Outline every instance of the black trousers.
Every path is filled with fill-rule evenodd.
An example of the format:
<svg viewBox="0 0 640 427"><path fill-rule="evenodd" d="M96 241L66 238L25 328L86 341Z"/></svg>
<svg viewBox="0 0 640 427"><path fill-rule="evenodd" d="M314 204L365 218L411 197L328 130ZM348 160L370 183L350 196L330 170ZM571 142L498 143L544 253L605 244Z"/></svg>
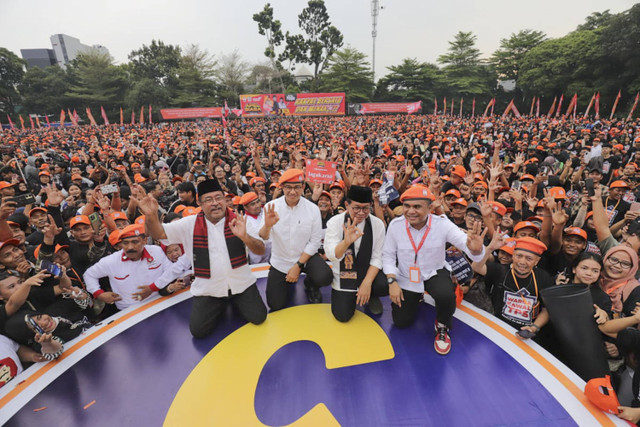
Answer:
<svg viewBox="0 0 640 427"><path fill-rule="evenodd" d="M266 292L267 304L272 311L280 310L286 306L289 293L292 284L285 281L287 272L281 272L270 266L267 281ZM333 280L333 272L326 262L319 254L315 254L307 262L302 272L306 273L305 286L318 288L330 285Z"/></svg>
<svg viewBox="0 0 640 427"><path fill-rule="evenodd" d="M334 317L341 322L346 322L350 320L355 312L357 297L357 292L343 291L332 289L331 300L331 307ZM371 291L371 297L376 297L385 296L389 294L387 278L385 274L381 271L379 271L372 284Z"/></svg>
<svg viewBox="0 0 640 427"><path fill-rule="evenodd" d="M424 282L424 288L435 301L437 321L451 328L452 318L456 308L456 303L455 286L452 282L450 272L444 268L437 271L437 274ZM404 298L400 307L392 302L392 314L393 322L396 327L403 328L410 326L415 320L420 301L424 293L402 290Z"/></svg>
<svg viewBox="0 0 640 427"><path fill-rule="evenodd" d="M206 296L195 296L192 298L193 302L189 325L191 333L195 338L203 338L211 334L217 325L220 316L226 308L228 302L232 303L245 320L254 324L261 324L266 318L267 314L267 310L257 288L255 283L241 293L222 298Z"/></svg>

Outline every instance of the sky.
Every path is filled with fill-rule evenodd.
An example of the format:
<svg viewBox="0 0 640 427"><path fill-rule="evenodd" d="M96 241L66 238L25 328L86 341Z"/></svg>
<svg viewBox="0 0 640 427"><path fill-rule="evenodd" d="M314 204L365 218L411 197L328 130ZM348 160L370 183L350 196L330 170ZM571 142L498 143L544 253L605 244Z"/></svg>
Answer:
<svg viewBox="0 0 640 427"><path fill-rule="evenodd" d="M106 1L68 0L59 1L33 0L27 3L13 0L0 0L0 47L5 47L20 56L20 48L51 48L49 36L59 33L69 34L87 45L100 44L107 47L117 63L127 62L128 53L155 39L184 47L195 43L217 56L237 49L245 61L253 64L265 61L266 38L259 35L252 15L262 10L266 0L237 0L233 1L205 0L110 0ZM416 58L421 61L436 62L439 55L444 54L457 31L472 31L477 37L477 46L486 58L499 46L500 40L522 29L542 30L550 37L560 37L573 30L590 14L608 9L613 13L629 9L637 0L537 0L528 2L508 0L452 0L446 3L421 0L380 0L376 49L376 78L386 74L386 67L398 64L405 58ZM364 52L371 60L372 44L371 0L325 0L331 21L343 34L345 44ZM298 33L297 16L307 3L303 0L271 0L274 16L282 22L284 31Z"/></svg>

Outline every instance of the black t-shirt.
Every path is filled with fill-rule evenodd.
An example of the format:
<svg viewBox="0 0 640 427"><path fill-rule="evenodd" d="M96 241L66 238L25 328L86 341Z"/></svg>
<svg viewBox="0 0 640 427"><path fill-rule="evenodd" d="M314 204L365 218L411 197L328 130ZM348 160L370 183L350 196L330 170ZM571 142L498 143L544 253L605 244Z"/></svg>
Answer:
<svg viewBox="0 0 640 427"><path fill-rule="evenodd" d="M538 267L542 269L548 273L552 277L554 277L563 272L566 277L570 276L569 268L571 263L566 257L562 249L559 253L553 254L548 251L544 253L538 265Z"/></svg>
<svg viewBox="0 0 640 427"><path fill-rule="evenodd" d="M618 202L607 197L603 199L603 204L609 218L609 227L616 223L622 220L630 208L630 204L627 202L621 199Z"/></svg>
<svg viewBox="0 0 640 427"><path fill-rule="evenodd" d="M517 278L517 286L514 280L514 276L511 272L511 265L504 265L495 262L486 264L487 270L485 277L485 287L491 298L494 309L494 315L519 330L521 326L532 324L543 307L540 295L541 290L554 285L550 275L538 267L534 267L533 273L526 278ZM535 285L537 282L537 291Z"/></svg>

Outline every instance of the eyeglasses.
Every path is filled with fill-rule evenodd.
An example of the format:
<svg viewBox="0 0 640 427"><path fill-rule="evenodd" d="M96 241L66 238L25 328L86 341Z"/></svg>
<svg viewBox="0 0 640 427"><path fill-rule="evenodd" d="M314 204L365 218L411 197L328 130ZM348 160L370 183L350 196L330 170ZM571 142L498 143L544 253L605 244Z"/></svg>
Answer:
<svg viewBox="0 0 640 427"><path fill-rule="evenodd" d="M369 213L370 211L370 206L359 207L355 206L350 206L350 210L351 208L354 212L355 213Z"/></svg>
<svg viewBox="0 0 640 427"><path fill-rule="evenodd" d="M282 187L283 191L291 192L294 191L300 191L302 190L302 186L300 185L292 185L294 186L287 185L283 185Z"/></svg>
<svg viewBox="0 0 640 427"><path fill-rule="evenodd" d="M209 204L213 202L220 203L224 200L224 196L220 195L220 196L213 197L209 197L205 198L200 201L203 204Z"/></svg>
<svg viewBox="0 0 640 427"><path fill-rule="evenodd" d="M608 260L611 265L619 264L622 268L627 268L625 269L631 268L633 264L631 262L627 261L620 260L614 257L615 256L610 256L608 259Z"/></svg>
<svg viewBox="0 0 640 427"><path fill-rule="evenodd" d="M467 213L467 218L471 221L477 221L475 222L483 221L483 217L479 215L471 214Z"/></svg>

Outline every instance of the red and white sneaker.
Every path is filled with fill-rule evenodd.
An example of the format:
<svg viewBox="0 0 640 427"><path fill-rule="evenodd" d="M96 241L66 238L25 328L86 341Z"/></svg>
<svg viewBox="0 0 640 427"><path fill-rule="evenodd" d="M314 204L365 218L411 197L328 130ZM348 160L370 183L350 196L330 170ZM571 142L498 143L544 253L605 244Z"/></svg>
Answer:
<svg viewBox="0 0 640 427"><path fill-rule="evenodd" d="M449 353L451 349L451 341L450 337L448 333L448 328L442 324L438 324L436 330L436 336L434 342L434 348L437 353L441 355L445 355Z"/></svg>

